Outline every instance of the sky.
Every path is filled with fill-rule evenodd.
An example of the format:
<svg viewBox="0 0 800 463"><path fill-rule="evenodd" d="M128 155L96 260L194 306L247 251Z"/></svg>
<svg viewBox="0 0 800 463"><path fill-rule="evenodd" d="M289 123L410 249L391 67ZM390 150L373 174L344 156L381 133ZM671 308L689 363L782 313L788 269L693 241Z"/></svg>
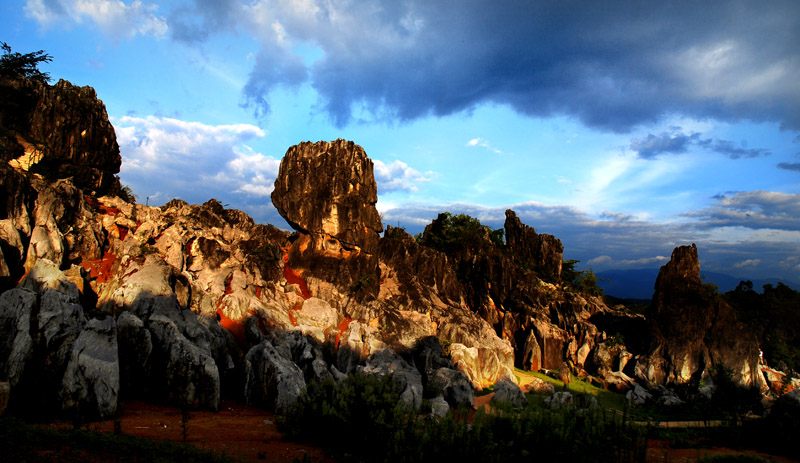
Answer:
<svg viewBox="0 0 800 463"><path fill-rule="evenodd" d="M525 224L562 239L566 259L580 259L579 268L596 270L651 268L666 264L674 246L697 243L702 269L740 277L800 280L800 1L556 1L206 0L167 1L73 0L6 0L0 7L0 38L16 52L46 51L54 60L40 67L54 78L94 87L116 130L123 160L120 176L142 203L159 206L175 196L196 204L213 198L250 214L258 222L289 228L271 204L270 196L282 156L289 147L302 141L349 139L362 146L373 161L383 222L417 233L442 211L470 214L493 228L501 228L506 208L514 209Z"/></svg>

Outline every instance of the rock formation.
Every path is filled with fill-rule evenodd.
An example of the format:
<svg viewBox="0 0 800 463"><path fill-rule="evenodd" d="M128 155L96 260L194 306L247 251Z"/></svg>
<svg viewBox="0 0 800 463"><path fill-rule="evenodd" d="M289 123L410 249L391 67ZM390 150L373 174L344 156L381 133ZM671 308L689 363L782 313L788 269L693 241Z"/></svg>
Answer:
<svg viewBox="0 0 800 463"><path fill-rule="evenodd" d="M345 140L291 146L282 162L271 201L296 232L258 224L241 211L227 210L214 199L197 206L175 199L158 208L129 203L116 195L119 154L113 131L93 90L61 82L52 87L16 80L0 84L0 230L0 381L8 383L11 412L61 412L78 417L105 417L115 414L121 399L138 398L170 402L177 406L217 409L223 397L241 398L252 404L280 411L290 407L308 383L344 378L346 374L392 375L406 403L419 409L425 391L439 391L431 402L437 413L474 402L474 390L499 383L499 401L521 403L522 392L514 383L513 367L532 370L560 368L564 374L599 375L611 389L634 392L631 401L646 400L633 376L651 385L687 381L718 362L735 369L739 381L752 383L758 379L755 344L735 319L731 310L700 281L696 248L678 248L660 274L647 322L653 343L644 345L644 318L608 308L599 297L572 291L560 276L563 247L559 240L522 223L513 211L506 211L505 240L479 223L468 244L457 242L444 250L422 245L402 229L387 227L383 238L371 161L361 147ZM443 214L424 231L435 234L449 214ZM552 387L541 382L532 389L552 392ZM566 397L550 402L564 406Z"/></svg>
<svg viewBox="0 0 800 463"><path fill-rule="evenodd" d="M3 148L0 158L23 170L41 173L52 178L72 177L75 186L103 193L118 185L115 175L120 171L121 159L113 126L109 122L105 107L91 87L77 87L63 80L52 86L25 79L0 81L0 124L6 131L2 132L0 144Z"/></svg>
<svg viewBox="0 0 800 463"><path fill-rule="evenodd" d="M561 275L561 270L563 259L563 246L560 240L552 235L544 234L537 234L534 228L523 224L512 210L508 210L504 213L506 217L504 226L506 242L509 249L523 261L533 263L545 274L558 279Z"/></svg>
<svg viewBox="0 0 800 463"><path fill-rule="evenodd" d="M733 370L735 381L747 385L762 385L763 379L758 368L758 348L755 337L745 326L738 322L733 311L711 286L703 283L700 276L700 267L696 245L678 247L673 251L670 262L661 267L655 286L655 293L647 317L651 342L649 355L640 357L636 365L636 376L650 386L668 383L685 383L704 374L714 365L722 365Z"/></svg>
<svg viewBox="0 0 800 463"><path fill-rule="evenodd" d="M294 268L308 270L312 275L346 288L360 281L371 294L375 292L379 276L377 255L379 235L384 229L375 205L377 201L377 186L374 179L372 162L360 145L340 139L332 142L303 143L290 147L282 160L272 196L272 201L278 211L300 235L291 247L288 263Z"/></svg>

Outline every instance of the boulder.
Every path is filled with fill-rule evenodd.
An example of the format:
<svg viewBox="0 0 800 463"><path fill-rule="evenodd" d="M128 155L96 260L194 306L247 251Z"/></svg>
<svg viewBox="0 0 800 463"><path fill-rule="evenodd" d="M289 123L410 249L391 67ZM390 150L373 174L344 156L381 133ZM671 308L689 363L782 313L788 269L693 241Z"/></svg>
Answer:
<svg viewBox="0 0 800 463"><path fill-rule="evenodd" d="M526 393L530 392L534 392L539 394L550 395L554 393L555 391L553 384L543 380L539 378L533 377L530 381L522 386L522 390Z"/></svg>
<svg viewBox="0 0 800 463"><path fill-rule="evenodd" d="M444 398L451 407L456 409L462 406L466 406L470 408L474 407L474 391L468 377L463 372L446 367L442 367L433 371L428 378L428 386L440 392Z"/></svg>
<svg viewBox="0 0 800 463"><path fill-rule="evenodd" d="M625 395L628 406L633 407L640 406L644 405L647 401L652 399L654 397L647 390L637 383L634 383L632 388Z"/></svg>
<svg viewBox="0 0 800 463"><path fill-rule="evenodd" d="M50 289L62 293L67 297L67 301L73 303L80 303L80 293L76 284L69 279L59 268L59 266L50 260L42 257L35 262L19 285L20 288L27 289L39 294L43 294L45 290Z"/></svg>
<svg viewBox="0 0 800 463"><path fill-rule="evenodd" d="M400 401L418 410L421 405L423 397L423 392L422 377L418 370L409 365L402 357L388 349L381 349L371 355L368 359L365 366L357 368L359 372L364 374L382 378L387 375L391 375L393 381L398 385L400 392Z"/></svg>
<svg viewBox="0 0 800 463"><path fill-rule="evenodd" d="M566 385L570 383L571 379L571 370L569 364L563 361L559 369L558 375L558 379Z"/></svg>
<svg viewBox="0 0 800 463"><path fill-rule="evenodd" d="M387 347L381 339L381 335L378 329L357 321L351 321L341 335L339 347L337 352L336 365L337 369L346 375L356 370L357 366L363 364L372 353Z"/></svg>
<svg viewBox="0 0 800 463"><path fill-rule="evenodd" d="M446 400L442 396L438 396L430 400L431 406L431 415L438 418L444 418L450 410L450 406Z"/></svg>
<svg viewBox="0 0 800 463"><path fill-rule="evenodd" d="M118 343L118 348L120 363L120 374L121 394L130 397L140 396L149 391L152 378L151 357L153 350L152 338L143 321L130 312L126 311L120 314L117 319Z"/></svg>
<svg viewBox="0 0 800 463"><path fill-rule="evenodd" d="M606 386L609 390L621 393L625 393L634 388L636 384L635 380L624 373L620 372L612 372L606 375L605 380Z"/></svg>
<svg viewBox="0 0 800 463"><path fill-rule="evenodd" d="M493 347L468 347L460 343L452 343L450 347L450 357L457 369L465 373L472 383L475 389L481 389L489 386L505 376L513 376L513 351L501 356Z"/></svg>
<svg viewBox="0 0 800 463"><path fill-rule="evenodd" d="M554 409L560 409L572 407L573 403L573 397L571 393L563 391L559 391L544 399L544 404L547 408Z"/></svg>
<svg viewBox="0 0 800 463"><path fill-rule="evenodd" d="M273 330L270 334L270 340L282 357L289 359L298 366L303 373L306 383L315 382L320 383L332 376L325 361L322 344L316 337L296 331L287 332L280 330Z"/></svg>
<svg viewBox="0 0 800 463"><path fill-rule="evenodd" d="M21 288L15 288L0 294L0 333L4 333L0 338L0 378L7 378L12 390L22 383L26 372L33 357L34 347L34 341L31 335L31 321L37 302L37 296L34 292Z"/></svg>
<svg viewBox="0 0 800 463"><path fill-rule="evenodd" d="M298 366L289 359L281 355L269 340L264 340L247 353L245 363L245 387L244 394L247 404L261 406L273 411L280 412L287 410L295 403L306 388L306 384L303 373Z"/></svg>
<svg viewBox="0 0 800 463"><path fill-rule="evenodd" d="M444 350L440 341L435 336L429 336L421 339L415 344L412 350L412 355L415 365L422 375L423 381L427 383L433 373L442 368L448 369L452 369L453 365L449 358L445 356Z"/></svg>
<svg viewBox="0 0 800 463"><path fill-rule="evenodd" d="M299 330L314 337L318 342L324 342L326 337L325 333L337 327L338 312L327 302L314 296L302 302L300 310L292 311Z"/></svg>
<svg viewBox="0 0 800 463"><path fill-rule="evenodd" d="M341 288L377 295L379 275L378 262L379 233L384 230L376 206L377 198L377 187L374 179L372 163L361 146L340 139L332 142L303 143L290 147L282 160L272 195L272 202L280 214L300 235L289 251L288 263L292 268L308 270L314 276L336 284Z"/></svg>
<svg viewBox="0 0 800 463"><path fill-rule="evenodd" d="M620 362L620 354L625 351L625 346L613 341L616 338L611 338L596 345L592 358L593 364L599 376L606 377L609 373L623 371L619 368Z"/></svg>
<svg viewBox="0 0 800 463"><path fill-rule="evenodd" d="M151 334L153 342L153 371L155 381L164 387L163 393L179 406L200 407L218 410L220 400L220 378L218 368L210 354L188 340L181 332L173 321L162 315L153 315L148 320L146 325Z"/></svg>
<svg viewBox="0 0 800 463"><path fill-rule="evenodd" d="M63 410L69 413L79 413L83 416L96 416L102 419L110 417L116 413L120 388L120 374L116 325L113 318L107 317L102 320L92 319L80 333L73 346L72 355L66 368L59 393Z"/></svg>
<svg viewBox="0 0 800 463"><path fill-rule="evenodd" d="M515 407L520 407L526 404L527 402L525 395L518 385L513 382L509 377L504 377L494 385L494 394L490 402L497 404L504 404L511 405Z"/></svg>

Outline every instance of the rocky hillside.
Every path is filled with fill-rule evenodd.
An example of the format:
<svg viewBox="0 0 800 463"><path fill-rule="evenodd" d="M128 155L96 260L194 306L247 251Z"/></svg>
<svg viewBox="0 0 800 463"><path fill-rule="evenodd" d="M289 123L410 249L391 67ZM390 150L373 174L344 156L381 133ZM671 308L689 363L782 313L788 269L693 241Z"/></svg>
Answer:
<svg viewBox="0 0 800 463"><path fill-rule="evenodd" d="M600 297L575 291L561 276L563 246L555 236L539 234L508 210L502 235L463 218L441 214L418 240L399 228L383 227L375 206L378 198L372 163L361 146L342 140L291 146L283 158L272 198L273 204L295 231L291 233L255 222L241 211L226 209L214 199L197 206L175 199L159 208L130 203L118 197L119 150L104 108L91 89L74 87L63 81L51 88L16 80L2 83L0 194L0 332L0 379L11 383L11 409L30 412L60 411L77 416L109 416L124 398L143 398L192 407L218 408L222 397L233 397L277 411L293 404L308 382L354 374L389 375L402 386L402 400L419 408L426 385L432 382L450 405L472 404L473 391L507 378L514 382L513 368L568 370L620 391L634 390L638 381L650 386L688 381L719 361L734 366L742 382L759 383L758 350L728 309L699 283L697 255L679 248L660 276L654 306L646 317L607 307Z"/></svg>

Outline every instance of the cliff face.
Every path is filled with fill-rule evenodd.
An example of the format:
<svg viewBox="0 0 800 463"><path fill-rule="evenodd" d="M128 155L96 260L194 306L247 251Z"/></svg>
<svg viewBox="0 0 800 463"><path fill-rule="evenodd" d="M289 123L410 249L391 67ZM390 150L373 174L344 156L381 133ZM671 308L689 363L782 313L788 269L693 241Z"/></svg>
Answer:
<svg viewBox="0 0 800 463"><path fill-rule="evenodd" d="M758 366L758 348L755 335L744 325L738 321L732 308L710 287L702 283L696 245L678 247L673 252L670 261L661 268L655 286L655 293L647 315L650 338L650 352L648 356L642 356L636 366L636 376L652 385L671 383L684 383L707 374L711 366L722 365L733 370L734 380L746 385L763 385L763 379Z"/></svg>
<svg viewBox="0 0 800 463"><path fill-rule="evenodd" d="M105 107L91 87L78 87L61 79L54 87L23 79L0 81L0 132L3 160L20 169L41 173L50 178L63 178L72 177L75 185L88 190L95 190L102 194L113 188L117 182L115 176L119 171L121 159L114 130L108 119Z"/></svg>

